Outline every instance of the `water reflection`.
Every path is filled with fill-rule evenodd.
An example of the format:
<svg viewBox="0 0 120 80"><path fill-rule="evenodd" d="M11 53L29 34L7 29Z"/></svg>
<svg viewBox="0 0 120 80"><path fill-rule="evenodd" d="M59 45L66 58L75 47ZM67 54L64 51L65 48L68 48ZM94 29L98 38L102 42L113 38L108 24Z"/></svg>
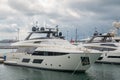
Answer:
<svg viewBox="0 0 120 80"><path fill-rule="evenodd" d="M72 76L72 73L64 72L51 71L45 70L35 69L22 67L12 66L4 65L0 65L0 70L1 68L0 75L0 80L88 80L88 75L85 73L81 73L73 74Z"/></svg>
<svg viewBox="0 0 120 80"><path fill-rule="evenodd" d="M118 76L120 76L120 65L108 64L94 64L87 72L89 76L90 78L90 76L93 77L93 80L119 80ZM116 75L117 75L117 76L116 77Z"/></svg>
<svg viewBox="0 0 120 80"><path fill-rule="evenodd" d="M29 68L15 66L11 66L0 64L0 80L119 80L120 72L120 65L116 65L100 64L96 64L91 67L86 73L77 73L72 75L72 73L65 72L61 72L53 71L44 70Z"/></svg>

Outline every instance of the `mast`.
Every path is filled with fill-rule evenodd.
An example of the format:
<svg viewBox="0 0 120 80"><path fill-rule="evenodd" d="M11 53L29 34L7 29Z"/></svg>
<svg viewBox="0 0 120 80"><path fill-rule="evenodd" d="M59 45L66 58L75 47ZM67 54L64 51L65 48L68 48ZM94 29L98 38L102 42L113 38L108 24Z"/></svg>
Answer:
<svg viewBox="0 0 120 80"><path fill-rule="evenodd" d="M67 41L68 39L68 35L69 31L67 29Z"/></svg>
<svg viewBox="0 0 120 80"><path fill-rule="evenodd" d="M20 30L21 29L17 28L18 32L17 30L18 34L18 42L19 40L19 34Z"/></svg>
<svg viewBox="0 0 120 80"><path fill-rule="evenodd" d="M77 29L76 27L75 36L75 42L77 42Z"/></svg>

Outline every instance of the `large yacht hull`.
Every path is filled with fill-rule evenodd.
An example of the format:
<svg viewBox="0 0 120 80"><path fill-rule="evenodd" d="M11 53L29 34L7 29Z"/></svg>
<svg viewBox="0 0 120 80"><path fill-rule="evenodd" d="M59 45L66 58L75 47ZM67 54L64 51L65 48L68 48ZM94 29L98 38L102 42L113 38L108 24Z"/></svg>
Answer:
<svg viewBox="0 0 120 80"><path fill-rule="evenodd" d="M102 54L98 53L83 53L77 54L79 53L75 54L76 53L72 54L68 54L59 56L35 56L31 55L33 56L27 54L27 55L22 53L22 56L21 53L15 53L17 54L13 54L6 57L8 57L4 63L7 64L12 65L23 66L35 68L46 69L52 70L63 71L82 71L82 72L87 70L100 56ZM29 59L28 63L27 61L26 63L25 59ZM36 61L36 62L33 60L39 60L38 62Z"/></svg>

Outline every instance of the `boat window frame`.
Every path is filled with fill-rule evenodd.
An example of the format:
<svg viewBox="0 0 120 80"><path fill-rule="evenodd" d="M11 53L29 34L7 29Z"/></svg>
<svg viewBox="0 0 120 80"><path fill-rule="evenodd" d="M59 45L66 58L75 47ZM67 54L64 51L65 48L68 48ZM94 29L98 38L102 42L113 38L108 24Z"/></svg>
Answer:
<svg viewBox="0 0 120 80"><path fill-rule="evenodd" d="M42 51L34 51L32 55L37 56L60 56L69 54L70 53L58 52L54 52Z"/></svg>
<svg viewBox="0 0 120 80"><path fill-rule="evenodd" d="M28 58L23 58L22 61L24 63L29 63L30 61L30 59Z"/></svg>
<svg viewBox="0 0 120 80"><path fill-rule="evenodd" d="M34 59L32 63L34 63L41 64L43 61L43 59Z"/></svg>

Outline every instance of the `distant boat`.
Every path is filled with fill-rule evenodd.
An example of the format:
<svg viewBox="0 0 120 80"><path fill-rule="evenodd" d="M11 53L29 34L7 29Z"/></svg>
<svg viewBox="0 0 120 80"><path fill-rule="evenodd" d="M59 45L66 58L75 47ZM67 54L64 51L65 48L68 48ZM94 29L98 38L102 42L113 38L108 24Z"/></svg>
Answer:
<svg viewBox="0 0 120 80"><path fill-rule="evenodd" d="M11 43L18 42L18 40L8 39L3 39L5 40L1 40L0 43Z"/></svg>
<svg viewBox="0 0 120 80"><path fill-rule="evenodd" d="M82 44L80 45L83 46L86 48L100 51L104 54L101 55L101 58L100 56L96 62L107 63L111 63L120 64L120 37L114 36L113 34L109 33L104 33L106 34L101 34L93 35L93 37L92 38L88 40L83 43L81 43L78 45Z"/></svg>
<svg viewBox="0 0 120 80"><path fill-rule="evenodd" d="M18 48L10 45L13 43L18 42L18 40L6 39L5 40L1 40L0 43L0 49L16 49Z"/></svg>

